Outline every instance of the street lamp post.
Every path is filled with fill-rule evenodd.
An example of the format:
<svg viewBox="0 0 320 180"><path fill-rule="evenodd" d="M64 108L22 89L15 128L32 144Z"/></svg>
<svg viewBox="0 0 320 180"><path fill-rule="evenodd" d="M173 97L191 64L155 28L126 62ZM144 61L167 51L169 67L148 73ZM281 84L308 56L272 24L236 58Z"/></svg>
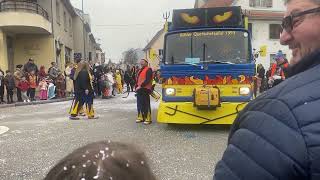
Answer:
<svg viewBox="0 0 320 180"><path fill-rule="evenodd" d="M83 38L84 52L84 57L83 57L85 61L86 57L86 34L87 36L85 26L84 10L84 0L82 0L82 12L83 26Z"/></svg>
<svg viewBox="0 0 320 180"><path fill-rule="evenodd" d="M84 5L83 0L82 1L82 11L84 11Z"/></svg>

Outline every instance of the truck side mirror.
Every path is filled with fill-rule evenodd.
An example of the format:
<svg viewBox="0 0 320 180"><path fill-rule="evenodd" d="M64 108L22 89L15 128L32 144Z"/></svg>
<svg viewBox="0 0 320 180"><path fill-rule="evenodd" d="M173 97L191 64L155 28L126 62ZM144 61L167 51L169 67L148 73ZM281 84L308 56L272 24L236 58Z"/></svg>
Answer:
<svg viewBox="0 0 320 180"><path fill-rule="evenodd" d="M164 50L163 49L159 49L159 56L163 56L164 52Z"/></svg>
<svg viewBox="0 0 320 180"><path fill-rule="evenodd" d="M161 63L163 60L164 50L163 49L159 49L159 56Z"/></svg>

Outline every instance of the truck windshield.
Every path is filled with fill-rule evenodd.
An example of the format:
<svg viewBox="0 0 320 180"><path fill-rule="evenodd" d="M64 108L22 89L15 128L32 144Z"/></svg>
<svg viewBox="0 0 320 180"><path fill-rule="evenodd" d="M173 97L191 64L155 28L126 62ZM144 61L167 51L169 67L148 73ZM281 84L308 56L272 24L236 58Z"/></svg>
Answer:
<svg viewBox="0 0 320 180"><path fill-rule="evenodd" d="M216 64L216 63L223 64L223 63L230 64L241 64L248 63L250 55L249 46L249 36L247 32L239 31L202 31L200 32L187 32L168 35L166 40L165 59L164 58L165 64L197 64L201 63Z"/></svg>

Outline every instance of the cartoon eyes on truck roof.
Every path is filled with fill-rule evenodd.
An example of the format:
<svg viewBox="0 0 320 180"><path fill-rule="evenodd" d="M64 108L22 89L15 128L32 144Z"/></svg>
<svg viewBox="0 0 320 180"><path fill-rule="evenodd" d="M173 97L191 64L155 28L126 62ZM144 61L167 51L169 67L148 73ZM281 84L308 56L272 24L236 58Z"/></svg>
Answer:
<svg viewBox="0 0 320 180"><path fill-rule="evenodd" d="M189 28L198 27L225 27L244 28L244 24L243 15L240 7L217 7L219 8L197 9L186 9L174 10L173 21L173 29Z"/></svg>
<svg viewBox="0 0 320 180"><path fill-rule="evenodd" d="M181 17L183 21L189 24L196 25L200 23L200 18L197 16L193 16L187 13L180 13L180 17ZM216 15L212 17L212 21L217 24L223 23L224 22L228 20L232 17L233 13L232 11L227 11L229 12L226 12L221 15Z"/></svg>

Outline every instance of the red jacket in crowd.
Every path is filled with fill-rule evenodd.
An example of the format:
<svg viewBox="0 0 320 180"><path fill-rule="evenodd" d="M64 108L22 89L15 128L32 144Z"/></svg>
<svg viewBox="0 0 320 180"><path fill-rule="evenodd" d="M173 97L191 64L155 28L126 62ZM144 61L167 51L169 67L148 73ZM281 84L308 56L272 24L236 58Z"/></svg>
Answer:
<svg viewBox="0 0 320 180"><path fill-rule="evenodd" d="M272 76L276 75L277 68L279 68L279 66L280 66L281 70L280 75L284 81L285 77L284 69L288 68L289 64L290 63L285 62L287 63L283 63L282 65L279 65L277 63L272 64L271 71L271 76L269 77L274 77Z"/></svg>
<svg viewBox="0 0 320 180"><path fill-rule="evenodd" d="M19 88L22 92L27 91L28 91L30 84L29 86L29 82L25 81L20 81L22 82L19 82L18 86Z"/></svg>

